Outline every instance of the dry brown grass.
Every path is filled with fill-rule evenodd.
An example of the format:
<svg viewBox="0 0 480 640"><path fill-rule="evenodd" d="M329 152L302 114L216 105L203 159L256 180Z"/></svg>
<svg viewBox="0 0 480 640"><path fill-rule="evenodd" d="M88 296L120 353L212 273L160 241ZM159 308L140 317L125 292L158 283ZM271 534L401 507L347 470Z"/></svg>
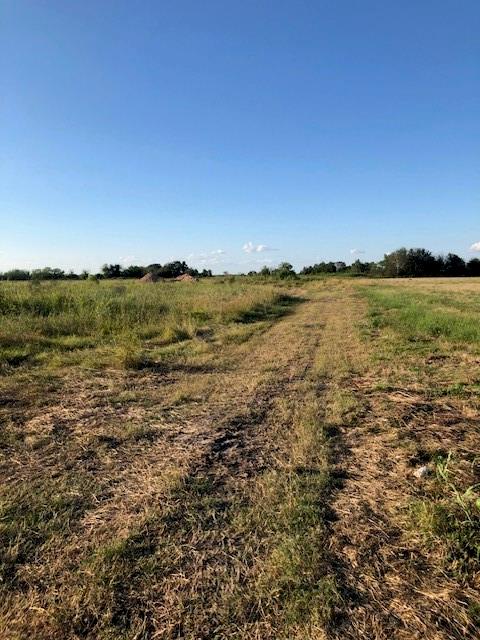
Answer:
<svg viewBox="0 0 480 640"><path fill-rule="evenodd" d="M54 371L2 380L0 415L2 422L2 600L0 607L1 638L76 639L218 638L287 639L475 638L479 583L474 561L461 565L450 542L436 528L439 508L451 509L456 495L476 481L479 408L475 348L440 337L413 343L391 325L374 325L362 290L377 286L431 295L439 286L462 306L465 295L477 294L476 283L410 282L355 282L340 280L308 284L306 290L295 292L304 300L282 319L234 326L222 337L202 330L184 350L173 346L166 366L132 369ZM449 452L447 481L434 473L423 483L412 478L413 468L426 462L439 470Z"/></svg>
<svg viewBox="0 0 480 640"><path fill-rule="evenodd" d="M475 345L459 343L441 335L436 338L413 337L395 329L395 324L385 326L367 323L363 343L367 366L351 379L349 386L365 407L360 419L340 430L338 460L346 481L332 504L338 517L332 528L332 546L343 580L343 588L350 596L345 605L345 618L331 634L339 638L476 638L478 633L478 558L471 558L466 572L461 573L452 553L471 554L462 538L454 549L462 517L455 504L435 475L435 461L450 452L456 462L455 482L465 489L475 481L475 444L478 440L478 395L466 393L461 399L456 392L476 379L471 367ZM456 283L397 281L391 287L417 295L424 290L429 295L440 287L449 293L453 305L457 299ZM457 529L451 528L445 539L424 516L440 506L451 524L457 522ZM424 481L415 480L413 470L424 463L430 463L432 474ZM389 287L390 283L365 283L369 287ZM479 291L469 283L467 289L478 295ZM472 516L478 523L478 515L472 511Z"/></svg>

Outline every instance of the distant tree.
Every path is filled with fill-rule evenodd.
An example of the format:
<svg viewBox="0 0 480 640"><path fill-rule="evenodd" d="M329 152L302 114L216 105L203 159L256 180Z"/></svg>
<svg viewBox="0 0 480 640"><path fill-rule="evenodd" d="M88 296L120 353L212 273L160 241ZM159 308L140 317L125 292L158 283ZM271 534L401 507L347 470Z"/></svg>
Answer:
<svg viewBox="0 0 480 640"><path fill-rule="evenodd" d="M31 276L30 272L27 270L17 269L13 269L8 271L3 274L3 278L6 280L15 281L29 280Z"/></svg>
<svg viewBox="0 0 480 640"><path fill-rule="evenodd" d="M420 248L416 248L410 249L402 248L385 255L383 260L380 264L383 270L384 275L388 277L417 277L438 275L439 271L439 264L437 259L430 251Z"/></svg>
<svg viewBox="0 0 480 640"><path fill-rule="evenodd" d="M120 278L122 274L121 266L118 264L104 264L102 267L102 274L104 278Z"/></svg>
<svg viewBox="0 0 480 640"><path fill-rule="evenodd" d="M258 274L264 277L269 277L271 274L271 270L269 267L265 266L264 265Z"/></svg>
<svg viewBox="0 0 480 640"><path fill-rule="evenodd" d="M164 266L160 265L156 268L155 272L159 277L166 278L175 278L179 276L187 273L189 268L185 261L175 261L174 262L166 263Z"/></svg>
<svg viewBox="0 0 480 640"><path fill-rule="evenodd" d="M124 278L140 278L144 276L147 272L145 267L136 265L130 265L122 270L121 275Z"/></svg>
<svg viewBox="0 0 480 640"><path fill-rule="evenodd" d="M57 280L65 278L65 272L58 268L45 267L41 269L37 269L33 270L31 274L31 278L37 280Z"/></svg>
<svg viewBox="0 0 480 640"><path fill-rule="evenodd" d="M196 268L188 267L186 271L186 273L196 278L200 277L200 273Z"/></svg>
<svg viewBox="0 0 480 640"><path fill-rule="evenodd" d="M439 271L437 259L433 256L431 252L425 249L420 248L408 249L406 263L404 269L405 271L403 275L411 277L425 277L438 275Z"/></svg>
<svg viewBox="0 0 480 640"><path fill-rule="evenodd" d="M480 259L477 258L473 258L467 263L466 268L466 274L471 277L480 277Z"/></svg>
<svg viewBox="0 0 480 640"><path fill-rule="evenodd" d="M89 276L89 272L87 270L83 270L80 275L80 279L83 280L87 280Z"/></svg>
<svg viewBox="0 0 480 640"><path fill-rule="evenodd" d="M273 271L273 275L281 279L291 279L296 278L296 274L291 264L287 262L283 262Z"/></svg>
<svg viewBox="0 0 480 640"><path fill-rule="evenodd" d="M368 262L361 262L358 258L351 266L350 270L353 275L366 275L371 272L372 264Z"/></svg>
<svg viewBox="0 0 480 640"><path fill-rule="evenodd" d="M48 279L50 278L45 278L45 270L43 269L36 269L31 271L31 280L34 281L39 282L42 280Z"/></svg>
<svg viewBox="0 0 480 640"><path fill-rule="evenodd" d="M406 273L408 258L408 253L406 248L402 248L384 255L382 263L386 277L399 277L407 275Z"/></svg>
<svg viewBox="0 0 480 640"><path fill-rule="evenodd" d="M462 276L466 275L467 271L465 262L462 258L455 254L449 253L443 260L442 270L444 275L449 277Z"/></svg>
<svg viewBox="0 0 480 640"><path fill-rule="evenodd" d="M211 270L209 269L203 269L199 276L203 278L212 277L213 275Z"/></svg>
<svg viewBox="0 0 480 640"><path fill-rule="evenodd" d="M304 267L300 273L303 275L313 275L331 273L337 273L337 263L346 267L345 263L325 262L321 262L313 265Z"/></svg>

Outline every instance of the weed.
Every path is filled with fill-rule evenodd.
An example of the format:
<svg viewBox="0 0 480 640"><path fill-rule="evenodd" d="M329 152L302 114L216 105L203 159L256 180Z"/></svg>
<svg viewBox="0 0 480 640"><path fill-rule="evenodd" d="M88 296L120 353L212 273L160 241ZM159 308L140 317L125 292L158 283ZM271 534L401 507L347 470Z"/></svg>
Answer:
<svg viewBox="0 0 480 640"><path fill-rule="evenodd" d="M414 521L429 542L442 544L445 568L461 578L466 578L477 570L480 559L480 497L478 491L480 485L473 485L461 490L454 481L450 467L452 458L450 452L447 457L438 456L435 461L435 468L437 487L437 495L435 499L423 500L414 502L411 508Z"/></svg>

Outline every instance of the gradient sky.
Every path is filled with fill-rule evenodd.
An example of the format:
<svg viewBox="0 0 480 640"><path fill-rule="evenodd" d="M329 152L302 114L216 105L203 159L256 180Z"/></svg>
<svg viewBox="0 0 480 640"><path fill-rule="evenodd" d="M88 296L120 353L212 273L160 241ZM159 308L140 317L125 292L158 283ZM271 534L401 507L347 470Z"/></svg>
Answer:
<svg viewBox="0 0 480 640"><path fill-rule="evenodd" d="M215 271L243 271L288 259L297 267L321 260L373 260L400 246L424 246L436 252L452 251L471 258L470 245L480 241L480 2L476 0L368 0L264 1L2 0L0 11L0 155L0 268L45 266L98 269L103 262L146 263L180 259Z"/></svg>

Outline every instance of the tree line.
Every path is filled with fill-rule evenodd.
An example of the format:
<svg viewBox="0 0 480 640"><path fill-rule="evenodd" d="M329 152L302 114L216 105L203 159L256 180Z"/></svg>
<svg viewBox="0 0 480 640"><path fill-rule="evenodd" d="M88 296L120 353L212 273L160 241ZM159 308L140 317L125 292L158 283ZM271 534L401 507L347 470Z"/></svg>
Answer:
<svg viewBox="0 0 480 640"><path fill-rule="evenodd" d="M423 248L401 248L388 254L379 262L363 262L358 259L348 266L344 261L330 262L322 262L309 266L305 266L298 275L341 274L355 276L394 277L480 277L480 259L476 258L466 261L456 254L436 255ZM148 273L152 273L159 278L172 279L185 274L195 277L212 277L212 271L205 269L201 271L191 267L184 261L173 261L163 265L156 263L145 266L131 265L123 268L120 264L104 264L100 272L92 274L85 270L78 274L72 271L66 272L62 269L47 267L30 271L21 269L14 269L0 274L0 280L51 280L110 279L127 278L131 279L140 278ZM274 268L264 267L259 271L251 271L246 275L280 279L296 278L297 274L290 263L284 262Z"/></svg>
<svg viewBox="0 0 480 640"><path fill-rule="evenodd" d="M380 277L468 277L480 276L480 259L476 258L466 261L458 255L451 253L445 255L435 255L423 248L401 248L388 254L379 262L364 262L357 260L348 266L343 262L323 262L303 268L300 274L309 275L331 273L343 273L358 276L364 275Z"/></svg>
<svg viewBox="0 0 480 640"><path fill-rule="evenodd" d="M100 272L91 274L87 269L78 274L73 271L66 272L61 269L48 267L33 270L15 269L0 274L0 280L28 280L32 281L51 280L57 280L116 279L120 278L127 279L138 279L150 272L159 278L172 279L187 274L196 277L212 277L212 271L205 269L201 271L191 267L185 261L173 261L163 265L156 263L147 266L131 265L123 268L120 264L104 264Z"/></svg>

